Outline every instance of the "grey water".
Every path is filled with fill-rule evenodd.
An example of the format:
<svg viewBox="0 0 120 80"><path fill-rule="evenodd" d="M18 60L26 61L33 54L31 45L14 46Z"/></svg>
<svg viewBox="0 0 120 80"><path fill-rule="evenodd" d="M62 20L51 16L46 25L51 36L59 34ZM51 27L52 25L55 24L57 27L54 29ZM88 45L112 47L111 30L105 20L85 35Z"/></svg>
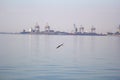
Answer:
<svg viewBox="0 0 120 80"><path fill-rule="evenodd" d="M116 36L75 36L45 35L18 35L0 34L0 80L120 80L120 37ZM57 45L64 43L65 44L57 49L56 50Z"/></svg>

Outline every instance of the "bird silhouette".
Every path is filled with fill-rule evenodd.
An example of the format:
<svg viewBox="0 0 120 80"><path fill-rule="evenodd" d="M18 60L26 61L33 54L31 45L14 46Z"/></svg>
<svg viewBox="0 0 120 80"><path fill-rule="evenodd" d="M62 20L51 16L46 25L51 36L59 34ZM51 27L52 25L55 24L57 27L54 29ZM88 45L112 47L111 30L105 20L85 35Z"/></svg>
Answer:
<svg viewBox="0 0 120 80"><path fill-rule="evenodd" d="M55 48L57 49L62 46L63 46L64 43L63 43L59 45Z"/></svg>

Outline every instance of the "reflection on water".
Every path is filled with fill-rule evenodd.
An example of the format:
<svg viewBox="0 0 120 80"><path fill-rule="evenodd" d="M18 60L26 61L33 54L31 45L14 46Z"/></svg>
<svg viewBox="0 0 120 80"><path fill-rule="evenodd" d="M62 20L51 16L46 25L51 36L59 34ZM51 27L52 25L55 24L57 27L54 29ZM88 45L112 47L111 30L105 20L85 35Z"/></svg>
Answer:
<svg viewBox="0 0 120 80"><path fill-rule="evenodd" d="M119 73L120 75L120 64L119 60L120 54L119 55L120 49L120 37L114 37L102 36L104 37L96 36L65 36L37 35L0 35L0 51L1 49L0 56L0 80L120 80ZM58 49L56 49L57 46L62 43L64 43L64 45Z"/></svg>

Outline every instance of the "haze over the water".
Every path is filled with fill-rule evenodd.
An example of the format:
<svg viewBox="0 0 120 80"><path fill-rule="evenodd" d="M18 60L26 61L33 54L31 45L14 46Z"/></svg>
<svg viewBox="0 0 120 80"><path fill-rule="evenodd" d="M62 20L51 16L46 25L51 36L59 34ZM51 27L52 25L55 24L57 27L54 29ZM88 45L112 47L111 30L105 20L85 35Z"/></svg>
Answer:
<svg viewBox="0 0 120 80"><path fill-rule="evenodd" d="M107 32L109 31L114 32L116 31L118 26L120 23L120 0L0 0L0 32L19 32L23 30L24 29L28 29L35 26L36 22L40 25L41 30L44 30L44 26L45 26L47 22L51 27L52 29L62 31L66 31L70 32L74 29L73 24L76 24L79 28L81 24L85 29L85 31L90 31L91 26L93 25L97 28L96 32Z"/></svg>

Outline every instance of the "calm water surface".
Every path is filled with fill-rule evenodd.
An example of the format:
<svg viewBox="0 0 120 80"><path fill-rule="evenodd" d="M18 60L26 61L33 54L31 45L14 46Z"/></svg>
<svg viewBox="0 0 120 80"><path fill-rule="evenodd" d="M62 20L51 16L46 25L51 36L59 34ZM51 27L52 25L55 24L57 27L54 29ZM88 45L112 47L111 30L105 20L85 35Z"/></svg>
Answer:
<svg viewBox="0 0 120 80"><path fill-rule="evenodd" d="M101 36L103 37L97 36L67 36L43 35L4 35L0 34L0 80L120 80L120 37L114 36ZM56 49L56 48L60 43L64 43L65 44L58 49Z"/></svg>

